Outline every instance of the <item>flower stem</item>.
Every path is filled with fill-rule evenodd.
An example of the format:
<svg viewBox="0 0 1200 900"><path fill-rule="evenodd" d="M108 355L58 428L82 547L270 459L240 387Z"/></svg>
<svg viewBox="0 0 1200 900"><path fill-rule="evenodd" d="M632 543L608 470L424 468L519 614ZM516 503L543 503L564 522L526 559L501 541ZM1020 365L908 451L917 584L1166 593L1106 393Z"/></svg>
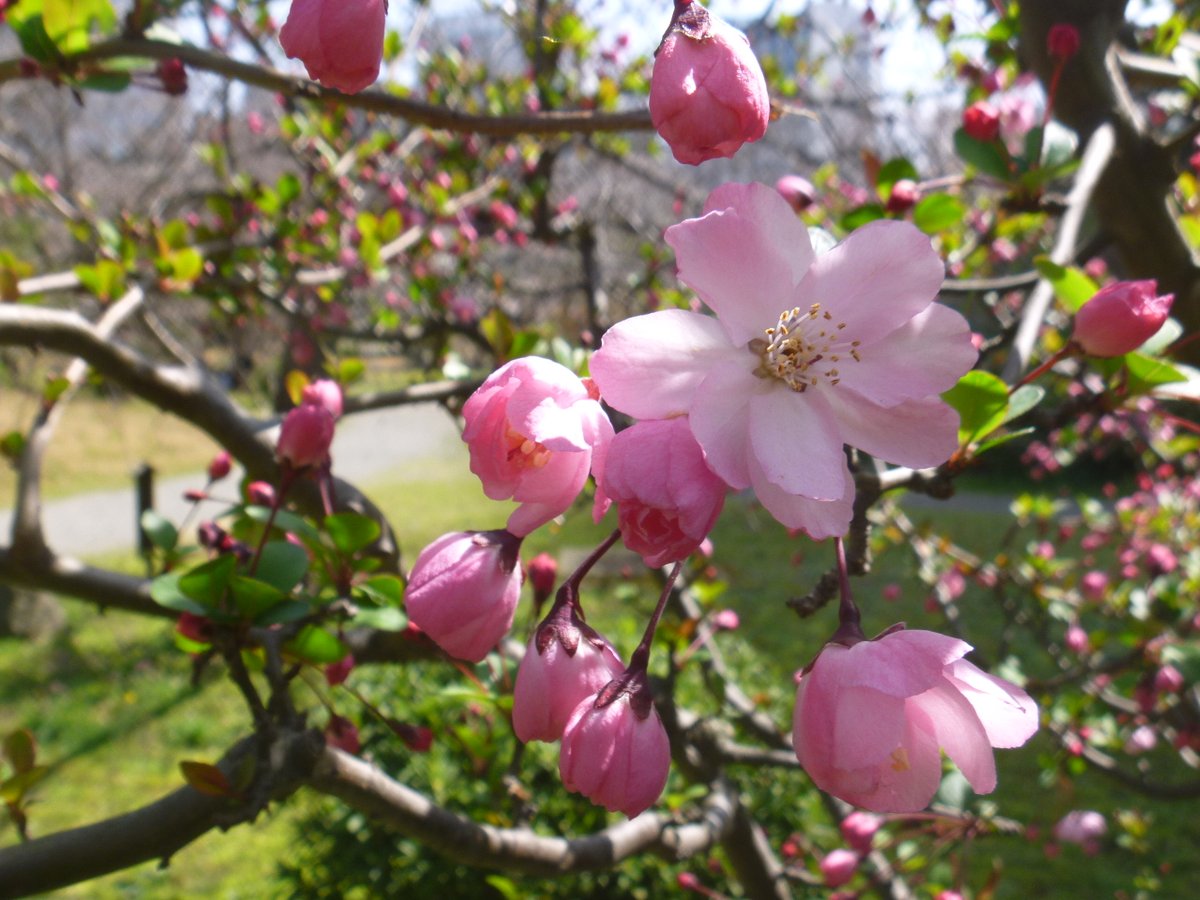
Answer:
<svg viewBox="0 0 1200 900"><path fill-rule="evenodd" d="M1071 341L1009 388L1010 395L1019 388L1035 380L1048 371L1061 360L1068 358L1076 353L1076 345Z"/></svg>
<svg viewBox="0 0 1200 900"><path fill-rule="evenodd" d="M620 537L620 530L616 529L590 553L570 576L563 583L557 591L554 604L548 614L547 619L551 617L565 606L571 607L582 620L586 620L578 601L581 582L595 564L601 559Z"/></svg>
<svg viewBox="0 0 1200 900"><path fill-rule="evenodd" d="M674 585L681 570L682 562L677 562L673 567L664 587L654 611L647 625L643 638L630 657L628 672L645 671L648 664L650 649L657 627L673 589Z"/></svg>
<svg viewBox="0 0 1200 900"><path fill-rule="evenodd" d="M282 506L286 495L295 480L295 473L290 466L285 465L278 489L275 494L266 523L252 559L247 569L247 574L252 578L255 573L278 512Z"/></svg>
<svg viewBox="0 0 1200 900"><path fill-rule="evenodd" d="M861 627L861 614L853 598L849 578L848 567L843 539L839 537L835 538L840 594L838 614L839 618L839 626L829 641L850 646L867 638Z"/></svg>

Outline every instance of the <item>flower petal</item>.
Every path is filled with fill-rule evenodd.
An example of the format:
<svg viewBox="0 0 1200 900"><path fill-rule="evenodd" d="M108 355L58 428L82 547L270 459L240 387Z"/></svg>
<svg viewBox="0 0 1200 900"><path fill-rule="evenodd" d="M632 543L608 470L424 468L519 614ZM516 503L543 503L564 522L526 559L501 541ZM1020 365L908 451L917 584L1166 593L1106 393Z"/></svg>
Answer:
<svg viewBox="0 0 1200 900"><path fill-rule="evenodd" d="M880 406L839 385L835 392L828 391L843 441L890 463L918 468L936 466L946 461L957 450L959 418L957 412L936 396L903 401L892 407Z"/></svg>
<svg viewBox="0 0 1200 900"><path fill-rule="evenodd" d="M953 387L959 378L973 366L978 355L971 341L969 325L959 313L939 304L932 304L907 323L869 346L859 349L860 362L843 361L839 370L840 384L850 388L880 406L893 406L905 400L941 393Z"/></svg>
<svg viewBox="0 0 1200 900"><path fill-rule="evenodd" d="M970 645L960 640L933 632L913 629L896 631L874 640L859 642L842 653L831 656L824 667L846 687L862 686L872 688L896 697L912 697L923 693L944 682L944 667L971 650ZM828 645L822 653L822 661L836 645Z"/></svg>
<svg viewBox="0 0 1200 900"><path fill-rule="evenodd" d="M671 309L630 318L616 324L605 333L601 347L592 357L590 365L591 374L606 401L615 408L637 418L667 418L689 412L696 389L714 365L731 357L747 355L742 349L735 350L718 322L711 317L683 310Z"/></svg>
<svg viewBox="0 0 1200 900"><path fill-rule="evenodd" d="M769 481L756 461L752 457L749 468L751 484L759 501L776 520L787 527L801 530L814 540L845 535L852 519L855 483L847 467L844 471L844 495L836 500L815 500L802 496L787 493Z"/></svg>
<svg viewBox="0 0 1200 900"><path fill-rule="evenodd" d="M776 190L760 183L722 185L709 196L705 215L668 228L664 239L675 250L680 279L697 293L718 316L734 344L739 346L763 335L764 330L777 322L780 313L794 306L793 295L797 285L815 258L806 229Z"/></svg>
<svg viewBox="0 0 1200 900"><path fill-rule="evenodd" d="M1038 708L1032 698L1023 690L1009 682L984 672L966 660L959 659L947 667L946 678L959 690L974 709L986 732L991 746L999 748L1021 747L1038 729Z"/></svg>
<svg viewBox="0 0 1200 900"><path fill-rule="evenodd" d="M836 500L843 496L845 489L845 458L839 425L823 393L816 390L802 395L785 387L779 382L768 382L770 389L759 391L748 399L750 447L768 480L788 493L819 500Z"/></svg>
<svg viewBox="0 0 1200 900"><path fill-rule="evenodd" d="M860 687L847 687L840 692L834 720L827 724L833 728L837 767L847 769L856 769L871 765L880 765L900 745L905 729L905 701L870 688Z"/></svg>
<svg viewBox="0 0 1200 900"><path fill-rule="evenodd" d="M816 259L800 285L795 306L805 307L819 302L837 322L846 324L845 333L848 339L861 341L864 349L902 326L933 302L944 277L944 268L928 237L908 222L874 221L857 229L838 245Z"/></svg>
<svg viewBox="0 0 1200 900"><path fill-rule="evenodd" d="M996 772L994 754L984 727L972 706L948 680L942 684L906 702L910 711L917 706L930 718L939 745L957 766L977 793L987 794L996 788Z"/></svg>
<svg viewBox="0 0 1200 900"><path fill-rule="evenodd" d="M748 354L742 359L733 359L714 367L696 390L689 419L693 434L705 453L705 460L711 469L736 490L750 485L751 476L747 465L749 454L749 398L754 392L766 389L762 380L754 377L748 366L750 359Z"/></svg>

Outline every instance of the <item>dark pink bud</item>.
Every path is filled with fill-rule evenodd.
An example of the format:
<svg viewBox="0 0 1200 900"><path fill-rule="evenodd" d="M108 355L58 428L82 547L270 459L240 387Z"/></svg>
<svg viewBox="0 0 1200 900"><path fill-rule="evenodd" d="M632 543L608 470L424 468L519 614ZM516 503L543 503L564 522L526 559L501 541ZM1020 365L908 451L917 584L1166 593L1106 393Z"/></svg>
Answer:
<svg viewBox="0 0 1200 900"><path fill-rule="evenodd" d="M197 528L197 538L200 544L205 547L211 549L219 549L221 543L226 536L225 532L214 521L204 521L199 524Z"/></svg>
<svg viewBox="0 0 1200 900"><path fill-rule="evenodd" d="M1155 280L1115 282L1100 290L1080 308L1075 317L1073 339L1089 355L1099 357L1114 357L1133 351L1158 331L1167 319L1174 298L1172 294L1156 295L1157 285Z"/></svg>
<svg viewBox="0 0 1200 900"><path fill-rule="evenodd" d="M272 485L263 481L250 482L246 489L247 500L252 504L263 506L273 506L275 502L275 491Z"/></svg>
<svg viewBox="0 0 1200 900"><path fill-rule="evenodd" d="M327 683L332 687L344 683L355 666L356 662L352 654L347 654L344 658L334 663L326 665L323 670Z"/></svg>
<svg viewBox="0 0 1200 900"><path fill-rule="evenodd" d="M287 19L279 33L280 44L289 58L302 60L310 78L346 93L355 93L372 85L378 76L382 58L387 0L293 0Z"/></svg>
<svg viewBox="0 0 1200 900"><path fill-rule="evenodd" d="M160 60L157 65L157 73L166 93L173 96L177 96L186 93L188 86L188 78L186 68L180 59L172 57Z"/></svg>
<svg viewBox="0 0 1200 900"><path fill-rule="evenodd" d="M1154 675L1154 689L1160 693L1175 693L1182 689L1185 683L1183 676L1177 668L1169 664L1162 666Z"/></svg>
<svg viewBox="0 0 1200 900"><path fill-rule="evenodd" d="M1080 33L1076 27L1068 23L1057 23L1050 28L1047 35L1047 48L1050 56L1064 62L1074 56L1079 50L1081 42Z"/></svg>
<svg viewBox="0 0 1200 900"><path fill-rule="evenodd" d="M556 581L558 568L557 561L550 554L543 552L534 557L527 566L527 572L535 594L535 605L539 607L544 600L553 594Z"/></svg>
<svg viewBox="0 0 1200 900"><path fill-rule="evenodd" d="M968 136L978 141L985 142L993 141L999 136L1000 122L1000 115L996 108L990 103L986 101L977 101L965 110L963 116L963 127Z"/></svg>
<svg viewBox="0 0 1200 900"><path fill-rule="evenodd" d="M896 213L902 213L912 208L918 202L920 195L916 183L909 179L900 179L893 184L889 195L886 207L889 212Z"/></svg>
<svg viewBox="0 0 1200 900"><path fill-rule="evenodd" d="M318 406L327 410L335 421L341 417L344 403L342 390L338 383L329 379L319 379L306 386L302 393L302 404L307 405Z"/></svg>
<svg viewBox="0 0 1200 900"><path fill-rule="evenodd" d="M294 469L300 469L323 465L329 462L329 452L335 429L334 418L325 407L305 404L292 409L283 420L276 448L276 457Z"/></svg>
<svg viewBox="0 0 1200 900"><path fill-rule="evenodd" d="M354 723L342 716L332 715L325 729L324 734L326 745L332 748L338 749L350 754L358 754L361 748L361 744L358 730Z"/></svg>
<svg viewBox="0 0 1200 900"><path fill-rule="evenodd" d="M427 752L431 749L434 738L434 733L430 728L423 726L416 726L406 723L395 721L388 722L394 731L408 748L414 752L423 753Z"/></svg>
<svg viewBox="0 0 1200 900"><path fill-rule="evenodd" d="M182 636L197 643L211 643L213 635L213 623L207 618L199 616L189 612L182 612L179 617L176 624L176 631Z"/></svg>
<svg viewBox="0 0 1200 900"><path fill-rule="evenodd" d="M655 56L649 100L650 115L657 131L669 145L676 160L693 166L711 158L732 157L744 143L756 141L765 136L770 114L770 103L764 76L744 34L706 11L699 3L676 3L676 14Z"/></svg>
<svg viewBox="0 0 1200 900"><path fill-rule="evenodd" d="M208 495L204 490L196 489L190 489L184 492L184 496L185 500L195 503L200 502L206 499Z"/></svg>
<svg viewBox="0 0 1200 900"><path fill-rule="evenodd" d="M211 461L208 468L208 477L210 481L217 481L222 479L228 475L231 470L232 463L230 454L226 451L220 451Z"/></svg>

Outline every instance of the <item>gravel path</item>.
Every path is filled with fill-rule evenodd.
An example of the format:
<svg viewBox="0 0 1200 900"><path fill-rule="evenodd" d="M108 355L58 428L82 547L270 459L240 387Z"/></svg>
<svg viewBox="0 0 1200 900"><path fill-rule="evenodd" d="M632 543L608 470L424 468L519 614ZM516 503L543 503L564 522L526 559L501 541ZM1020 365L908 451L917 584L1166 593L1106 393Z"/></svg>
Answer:
<svg viewBox="0 0 1200 900"><path fill-rule="evenodd" d="M335 474L361 487L387 479L388 471L403 463L452 454L466 455L455 424L442 408L432 403L395 409L371 411L347 417L339 425L332 451ZM43 511L43 525L50 548L63 555L81 557L122 551L136 545L136 502L132 487L124 489L95 492L47 502ZM155 508L171 521L181 522L191 505L184 498L185 491L202 487L205 479L202 471L189 475L159 480L155 486ZM0 510L0 533L6 542L11 526L12 510ZM225 493L232 493L233 476L225 481Z"/></svg>

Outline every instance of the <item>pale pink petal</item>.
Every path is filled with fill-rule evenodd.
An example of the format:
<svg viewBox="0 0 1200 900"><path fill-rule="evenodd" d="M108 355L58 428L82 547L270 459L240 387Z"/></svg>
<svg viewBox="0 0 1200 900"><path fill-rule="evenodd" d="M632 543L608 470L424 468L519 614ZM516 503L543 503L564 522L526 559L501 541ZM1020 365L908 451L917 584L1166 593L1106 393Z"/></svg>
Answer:
<svg viewBox="0 0 1200 900"><path fill-rule="evenodd" d="M847 466L844 471L844 492L842 497L836 500L822 501L787 493L769 481L756 462L752 457L749 471L752 486L759 501L776 520L787 527L801 530L814 540L845 535L852 519L855 486Z"/></svg>
<svg viewBox="0 0 1200 900"><path fill-rule="evenodd" d="M826 725L832 728L837 749L836 764L838 768L854 769L881 764L901 743L905 728L905 701L872 688L860 687L843 687L839 694L835 718Z"/></svg>
<svg viewBox="0 0 1200 900"><path fill-rule="evenodd" d="M716 312L734 344L740 346L763 335L765 329L776 324L780 313L794 306L793 291L814 259L807 230L776 190L759 183L722 185L710 195L703 218L691 219L667 229L664 239L675 250L680 279L694 290Z"/></svg>
<svg viewBox="0 0 1200 900"><path fill-rule="evenodd" d="M770 385L751 374L749 353L743 358L730 360L712 368L695 393L689 420L694 435L704 452L707 465L736 490L750 485L749 459L749 395L770 389Z"/></svg>
<svg viewBox="0 0 1200 900"><path fill-rule="evenodd" d="M986 732L991 746L999 748L1011 748L1023 745L1038 729L1038 711L1036 703L1026 692L1011 683L982 671L968 661L959 659L950 665L946 674L949 681L962 692L963 696L973 707Z"/></svg>
<svg viewBox="0 0 1200 900"><path fill-rule="evenodd" d="M907 701L910 713L914 706L920 708L928 716L934 727L934 733L940 746L961 771L975 792L983 794L989 793L996 788L996 770L993 750L984 727L972 706L948 680L943 684Z"/></svg>
<svg viewBox="0 0 1200 900"><path fill-rule="evenodd" d="M627 319L616 324L605 333L601 347L591 358L590 371L606 402L615 408L637 418L665 418L688 413L696 390L711 368L734 357L749 356L742 348L734 348L718 322L711 317L673 308Z"/></svg>
<svg viewBox="0 0 1200 900"><path fill-rule="evenodd" d="M835 323L845 323L844 334L848 340L858 340L866 347L900 327L934 300L944 277L944 265L932 247L929 237L909 223L892 221L875 221L856 229L840 244L816 259L801 283L794 305L803 308L817 302L831 314Z"/></svg>
<svg viewBox="0 0 1200 900"><path fill-rule="evenodd" d="M840 385L849 387L880 406L893 406L905 400L941 393L953 387L959 378L974 365L978 355L971 341L970 326L959 313L939 304L932 304L907 323L871 345L859 348L859 362L843 356L839 370Z"/></svg>
<svg viewBox="0 0 1200 900"><path fill-rule="evenodd" d="M800 495L818 500L834 500L842 497L845 489L845 457L837 421L821 391L813 391L802 395L776 382L771 390L760 391L742 401L749 404L750 446L767 479L787 493Z"/></svg>
<svg viewBox="0 0 1200 900"><path fill-rule="evenodd" d="M919 709L911 711L907 719L904 740L894 755L892 764L881 769L879 784L870 795L844 798L870 810L881 812L915 812L927 807L941 783L942 767L938 745L928 718Z"/></svg>
<svg viewBox="0 0 1200 900"><path fill-rule="evenodd" d="M836 678L844 687L860 686L873 688L896 697L909 697L921 694L943 683L945 665L959 658L971 649L969 644L954 638L925 630L899 630L876 640L859 642L842 653L829 656L823 663L831 678ZM822 652L824 658L835 645L830 645Z"/></svg>
<svg viewBox="0 0 1200 900"><path fill-rule="evenodd" d="M957 450L959 417L956 411L936 396L904 401L892 407L877 406L854 392L839 387L828 392L843 441L890 463L918 468L937 466L946 461Z"/></svg>
<svg viewBox="0 0 1200 900"><path fill-rule="evenodd" d="M833 729L829 727L836 717L838 693L836 684L814 684L813 668L800 678L797 688L795 712L793 720L793 738L794 750L801 765L817 784L821 784L833 778L835 749L833 738Z"/></svg>

